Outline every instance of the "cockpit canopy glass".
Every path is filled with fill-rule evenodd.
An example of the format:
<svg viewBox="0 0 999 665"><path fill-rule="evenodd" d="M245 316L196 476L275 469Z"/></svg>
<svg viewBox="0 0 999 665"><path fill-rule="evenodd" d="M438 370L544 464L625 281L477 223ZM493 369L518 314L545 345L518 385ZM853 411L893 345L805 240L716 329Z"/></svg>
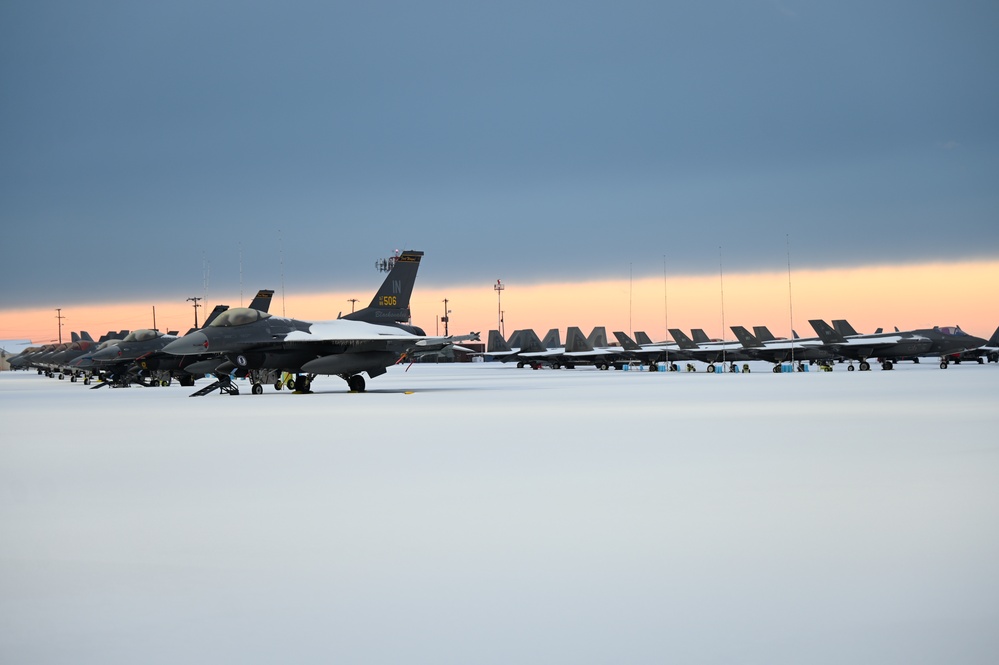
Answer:
<svg viewBox="0 0 999 665"><path fill-rule="evenodd" d="M123 342L142 342L151 340L163 336L163 333L156 330L148 329L142 329L133 331L124 338Z"/></svg>
<svg viewBox="0 0 999 665"><path fill-rule="evenodd" d="M222 313L213 320L209 327L226 327L241 326L265 319L270 318L271 314L254 309L241 307L239 308L231 308Z"/></svg>

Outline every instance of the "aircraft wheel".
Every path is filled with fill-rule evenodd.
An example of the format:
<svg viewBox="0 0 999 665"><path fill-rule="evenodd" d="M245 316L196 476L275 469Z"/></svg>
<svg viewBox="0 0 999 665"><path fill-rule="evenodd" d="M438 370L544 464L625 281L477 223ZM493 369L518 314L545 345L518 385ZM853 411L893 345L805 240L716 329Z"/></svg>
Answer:
<svg viewBox="0 0 999 665"><path fill-rule="evenodd" d="M948 362L946 361L941 361L939 367L940 365L940 369L947 369L948 367Z"/></svg>
<svg viewBox="0 0 999 665"><path fill-rule="evenodd" d="M552 369L557 370L561 368L561 367L560 363L556 362L552 362L551 365Z"/></svg>
<svg viewBox="0 0 999 665"><path fill-rule="evenodd" d="M294 378L289 378L285 383L286 386L289 390L294 391L296 387L296 383Z"/></svg>
<svg viewBox="0 0 999 665"><path fill-rule="evenodd" d="M364 392L365 388L365 383L364 378L360 375L352 375L347 380L349 388L351 392Z"/></svg>
<svg viewBox="0 0 999 665"><path fill-rule="evenodd" d="M848 371L855 371L855 369L853 365L852 364L847 367Z"/></svg>
<svg viewBox="0 0 999 665"><path fill-rule="evenodd" d="M992 362L999 363L999 352L991 352L989 355L989 362Z"/></svg>
<svg viewBox="0 0 999 665"><path fill-rule="evenodd" d="M251 390L252 394L259 395L263 393L263 389L262 385L258 383L253 383Z"/></svg>
<svg viewBox="0 0 999 665"><path fill-rule="evenodd" d="M89 377L85 377L83 380L83 384L85 385L89 385L90 383L90 379Z"/></svg>
<svg viewBox="0 0 999 665"><path fill-rule="evenodd" d="M870 365L868 362L864 361L860 363L860 371L869 371L870 369Z"/></svg>
<svg viewBox="0 0 999 665"><path fill-rule="evenodd" d="M713 364L709 364L707 367L707 372L710 373L714 373L716 370L714 365Z"/></svg>
<svg viewBox="0 0 999 665"><path fill-rule="evenodd" d="M977 359L978 364L984 364L984 360L980 355Z"/></svg>
<svg viewBox="0 0 999 665"><path fill-rule="evenodd" d="M311 381L307 378L309 377L301 376L295 380L296 392L303 393L309 393L311 386Z"/></svg>
<svg viewBox="0 0 999 665"><path fill-rule="evenodd" d="M518 369L523 369L525 365L526 364L522 361L518 361L517 366Z"/></svg>
<svg viewBox="0 0 999 665"><path fill-rule="evenodd" d="M70 378L70 382L76 382L76 380L77 380L75 376L71 376Z"/></svg>

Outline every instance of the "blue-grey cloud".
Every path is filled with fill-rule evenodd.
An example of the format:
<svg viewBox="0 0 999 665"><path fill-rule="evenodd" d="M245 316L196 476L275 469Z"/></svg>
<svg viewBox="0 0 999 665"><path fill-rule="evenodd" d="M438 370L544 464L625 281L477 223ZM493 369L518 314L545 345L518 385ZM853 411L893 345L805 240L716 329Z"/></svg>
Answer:
<svg viewBox="0 0 999 665"><path fill-rule="evenodd" d="M111 300L200 290L209 261L213 289L235 289L241 252L247 289L279 283L282 257L288 283L302 290L365 283L372 260L404 245L427 251L427 279L448 283L595 278L661 270L663 255L675 271L715 271L719 245L732 269L780 269L789 233L797 265L840 265L999 256L999 91L994 84L999 58L999 9L989 4L887 3L682 5L637 2L509 3L491 7L465 3L178 2L162 4L43 2L0 6L0 211L6 254L0 273L9 294L4 303L52 305L87 296Z"/></svg>

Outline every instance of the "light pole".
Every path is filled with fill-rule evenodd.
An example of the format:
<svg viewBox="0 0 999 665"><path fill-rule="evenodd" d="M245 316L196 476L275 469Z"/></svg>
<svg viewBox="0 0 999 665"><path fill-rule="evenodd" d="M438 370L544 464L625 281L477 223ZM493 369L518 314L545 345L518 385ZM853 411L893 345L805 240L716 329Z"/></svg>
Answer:
<svg viewBox="0 0 999 665"><path fill-rule="evenodd" d="M503 330L503 314L501 304L501 293L505 288L500 279L497 279L494 289L497 293L498 301L498 328L500 335L505 337Z"/></svg>
<svg viewBox="0 0 999 665"><path fill-rule="evenodd" d="M199 328L198 321L198 315L197 311L200 306L198 302L204 298L198 297L191 297L186 299L188 301L192 301L194 309L194 326L196 329Z"/></svg>
<svg viewBox="0 0 999 665"><path fill-rule="evenodd" d="M351 298L347 300L352 303L351 304L351 312L354 313L355 309L355 303L359 300L355 298Z"/></svg>
<svg viewBox="0 0 999 665"><path fill-rule="evenodd" d="M449 316L448 316L451 310L447 309L448 300L446 297L443 301L444 305L444 314L442 318L441 316L441 321L444 325L445 333L445 337L449 335L448 328Z"/></svg>
<svg viewBox="0 0 999 665"><path fill-rule="evenodd" d="M62 345L62 329L63 325L62 321L67 317L61 316L61 308L56 308L57 316L55 317L58 321L58 336L59 344Z"/></svg>

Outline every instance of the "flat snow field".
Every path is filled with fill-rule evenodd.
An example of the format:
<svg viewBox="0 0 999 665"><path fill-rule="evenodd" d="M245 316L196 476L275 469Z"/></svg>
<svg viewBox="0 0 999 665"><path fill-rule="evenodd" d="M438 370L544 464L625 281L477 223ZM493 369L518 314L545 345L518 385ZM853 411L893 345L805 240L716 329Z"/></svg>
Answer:
<svg viewBox="0 0 999 665"><path fill-rule="evenodd" d="M99 389L22 372L0 373L0 663L35 663L503 663L983 663L999 663L999 366L964 364L941 371L932 359L890 371L774 374L761 362L749 374L664 373L578 370L532 370L497 364L399 366L368 383L368 393L349 394L341 378L319 377L310 396L273 391L189 398L191 387Z"/></svg>

